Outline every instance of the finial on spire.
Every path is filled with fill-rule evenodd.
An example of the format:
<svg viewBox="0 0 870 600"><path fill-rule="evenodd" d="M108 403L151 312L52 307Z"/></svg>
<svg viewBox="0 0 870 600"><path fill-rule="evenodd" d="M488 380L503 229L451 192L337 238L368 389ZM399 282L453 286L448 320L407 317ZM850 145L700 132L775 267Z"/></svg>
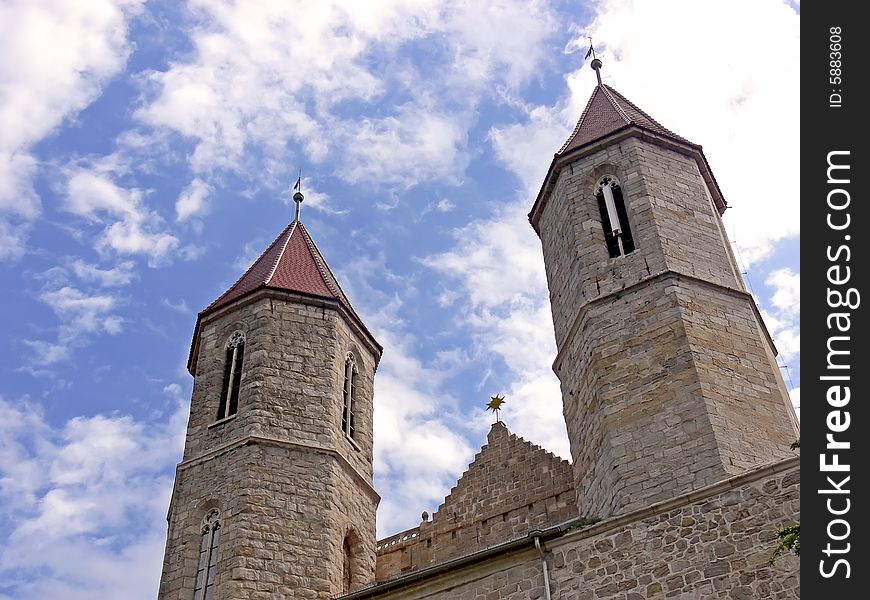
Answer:
<svg viewBox="0 0 870 600"><path fill-rule="evenodd" d="M500 422L499 415L499 411L501 407L505 402L504 396L496 395L492 396L489 403L487 403L487 409L492 411L496 416L496 422Z"/></svg>
<svg viewBox="0 0 870 600"><path fill-rule="evenodd" d="M592 37L589 37L590 47L585 56L585 61L591 54L593 57L591 64L591 68L595 70L598 83L599 87L602 83L600 72L600 69L602 65L602 61L597 58L592 41Z"/></svg>
<svg viewBox="0 0 870 600"><path fill-rule="evenodd" d="M296 190L293 196L293 200L296 204L295 221L300 221L301 211L301 205L304 199L304 197L301 191L301 178L302 170L300 167L299 171L299 175L297 180L293 187L294 190Z"/></svg>

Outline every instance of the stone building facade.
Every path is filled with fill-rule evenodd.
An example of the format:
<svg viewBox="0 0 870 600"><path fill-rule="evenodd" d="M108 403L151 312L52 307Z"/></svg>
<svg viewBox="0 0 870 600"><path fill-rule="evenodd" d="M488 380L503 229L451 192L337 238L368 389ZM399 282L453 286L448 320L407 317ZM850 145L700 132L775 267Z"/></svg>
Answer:
<svg viewBox="0 0 870 600"><path fill-rule="evenodd" d="M571 464L510 433L504 423L494 423L485 444L437 511L415 528L376 541L375 512L380 498L372 485L374 376L382 349L353 308L298 216L231 288L198 316L188 367L195 380L187 438L172 497L160 600L351 598L355 599L566 600L671 598L793 598L799 596L798 559L788 556L769 566L777 528L799 520L799 469L789 445L800 433L775 357L776 351L753 300L744 287L720 220L726 205L701 147L671 132L615 90L599 81L574 131L555 156L528 218L542 241L557 347L554 369L560 380L572 458Z"/></svg>

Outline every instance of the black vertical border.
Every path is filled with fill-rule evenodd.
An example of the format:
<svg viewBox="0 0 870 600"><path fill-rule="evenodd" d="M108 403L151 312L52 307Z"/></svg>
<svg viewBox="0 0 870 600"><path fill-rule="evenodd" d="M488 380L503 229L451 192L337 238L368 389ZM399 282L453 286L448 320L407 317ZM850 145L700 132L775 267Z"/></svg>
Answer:
<svg viewBox="0 0 870 600"><path fill-rule="evenodd" d="M801 291L803 311L801 322L801 587L804 598L866 598L870 575L867 547L870 543L866 524L870 501L859 489L870 489L870 419L868 415L870 367L865 346L870 343L867 327L870 293L866 285L870 262L867 251L870 222L866 182L870 175L867 154L870 107L864 82L870 63L867 48L870 24L858 14L864 3L840 0L809 2L800 6L801 36ZM828 404L826 394L831 382L819 380L827 371L828 338L832 335L849 335L850 388L851 400L841 411L849 411L850 425L845 432L834 434L837 439L851 443L849 450L826 450L829 411L838 410ZM828 152L849 150L850 181L846 186L850 199L848 210L851 221L848 231L833 231L828 225L827 195L832 189L845 187L827 183ZM844 244L851 248L851 261L836 261L851 268L851 280L838 289L856 288L862 295L857 309L828 307L828 287L828 269L834 264L826 254ZM839 484L845 474L820 470L820 454L838 452L840 463L850 464L850 481L841 487L851 490L847 496L819 493L832 487L826 477L831 476ZM841 27L841 83L831 83L831 27ZM850 311L851 328L848 334L829 332L827 321L830 312ZM836 517L849 521L848 537L840 541L829 540L828 525ZM847 497L850 501L850 511L839 517L830 514L825 502L831 497L835 509L843 509ZM823 568L829 572L838 557L849 561L849 578L842 563L829 579L821 574ZM841 108L831 108L831 93L842 94ZM833 526L832 533L839 538L847 529L841 522ZM832 548L849 549L844 554L825 554L829 541ZM842 220L842 210L835 218Z"/></svg>

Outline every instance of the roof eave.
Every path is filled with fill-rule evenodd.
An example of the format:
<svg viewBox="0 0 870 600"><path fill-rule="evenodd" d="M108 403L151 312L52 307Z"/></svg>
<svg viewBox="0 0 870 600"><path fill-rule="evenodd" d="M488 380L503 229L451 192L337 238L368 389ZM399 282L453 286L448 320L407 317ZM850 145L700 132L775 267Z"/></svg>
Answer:
<svg viewBox="0 0 870 600"><path fill-rule="evenodd" d="M720 215L726 210L727 204L700 145L673 138L632 123L622 127L604 136L572 149L566 153L554 156L532 208L528 215L529 221L540 238L539 220L552 192L562 168L573 161L598 151L609 145L619 142L630 137L640 137L652 143L663 146L694 158L705 181Z"/></svg>

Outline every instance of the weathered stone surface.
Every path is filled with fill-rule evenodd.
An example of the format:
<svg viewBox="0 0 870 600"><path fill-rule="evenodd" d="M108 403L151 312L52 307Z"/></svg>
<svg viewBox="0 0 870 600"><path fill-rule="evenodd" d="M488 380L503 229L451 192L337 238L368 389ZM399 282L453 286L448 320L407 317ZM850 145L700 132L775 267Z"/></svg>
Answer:
<svg viewBox="0 0 870 600"><path fill-rule="evenodd" d="M798 559L784 555L773 568L766 563L776 543L775 528L799 521L799 472L788 448L798 430L768 335L743 284L719 217L696 161L649 133L586 149L560 170L549 200L536 218L544 252L558 353L554 368L560 379L573 465L509 433L502 423L494 425L486 444L431 520L375 544L375 512L379 498L372 487L373 439L373 378L380 351L356 321L343 318L338 304L275 290L261 290L201 321L194 387L187 438L173 493L160 600L191 600L204 518L213 507L221 512L215 599L328 599L345 592L349 566L352 598L475 600L540 600L547 580L553 600L681 598L799 598ZM593 188L603 174L619 179L637 249L629 255L609 258ZM216 423L227 340L236 330L245 333L246 348L238 414ZM359 368L355 391L355 440L341 431L344 360L351 351ZM565 525L578 516L606 518L603 522L582 528Z"/></svg>
<svg viewBox="0 0 870 600"><path fill-rule="evenodd" d="M565 417L571 444L579 513L601 517L627 512L791 455L788 446L797 436L791 420L791 408L767 339L763 335L751 296L745 292L717 213L694 159L637 138L630 138L579 159L563 170L539 222L549 286L558 351L554 368L561 381ZM609 258L593 188L601 175L615 175L620 181L637 250L627 255Z"/></svg>
<svg viewBox="0 0 870 600"><path fill-rule="evenodd" d="M799 521L799 466L791 460L787 471L772 473L770 469L757 470L732 480L733 490L721 491L725 486L713 486L708 494L681 497L658 509L626 514L584 529L570 531L545 543L552 600L679 598L683 599L748 598L792 599L799 597L798 559L790 555L781 556L772 568L766 563L776 544L774 529ZM531 542L525 547L378 592L377 588L357 594L357 598L385 600L476 600L492 598L523 600L544 598L542 561ZM691 540L682 545L666 540Z"/></svg>
<svg viewBox="0 0 870 600"><path fill-rule="evenodd" d="M203 516L213 507L221 511L221 535L215 599L256 598L329 598L343 590L344 538L352 543L352 590L374 582L376 540L375 513L379 498L372 487L372 414L373 376L378 357L369 352L334 309L297 303L288 298L260 296L204 322L183 462L179 466L170 510L168 538L159 598L163 600L191 600L193 593ZM237 415L215 423L222 383L225 341L237 330L244 332L246 342ZM355 396L356 443L349 441L341 429L342 393L345 356L353 351L359 371Z"/></svg>

